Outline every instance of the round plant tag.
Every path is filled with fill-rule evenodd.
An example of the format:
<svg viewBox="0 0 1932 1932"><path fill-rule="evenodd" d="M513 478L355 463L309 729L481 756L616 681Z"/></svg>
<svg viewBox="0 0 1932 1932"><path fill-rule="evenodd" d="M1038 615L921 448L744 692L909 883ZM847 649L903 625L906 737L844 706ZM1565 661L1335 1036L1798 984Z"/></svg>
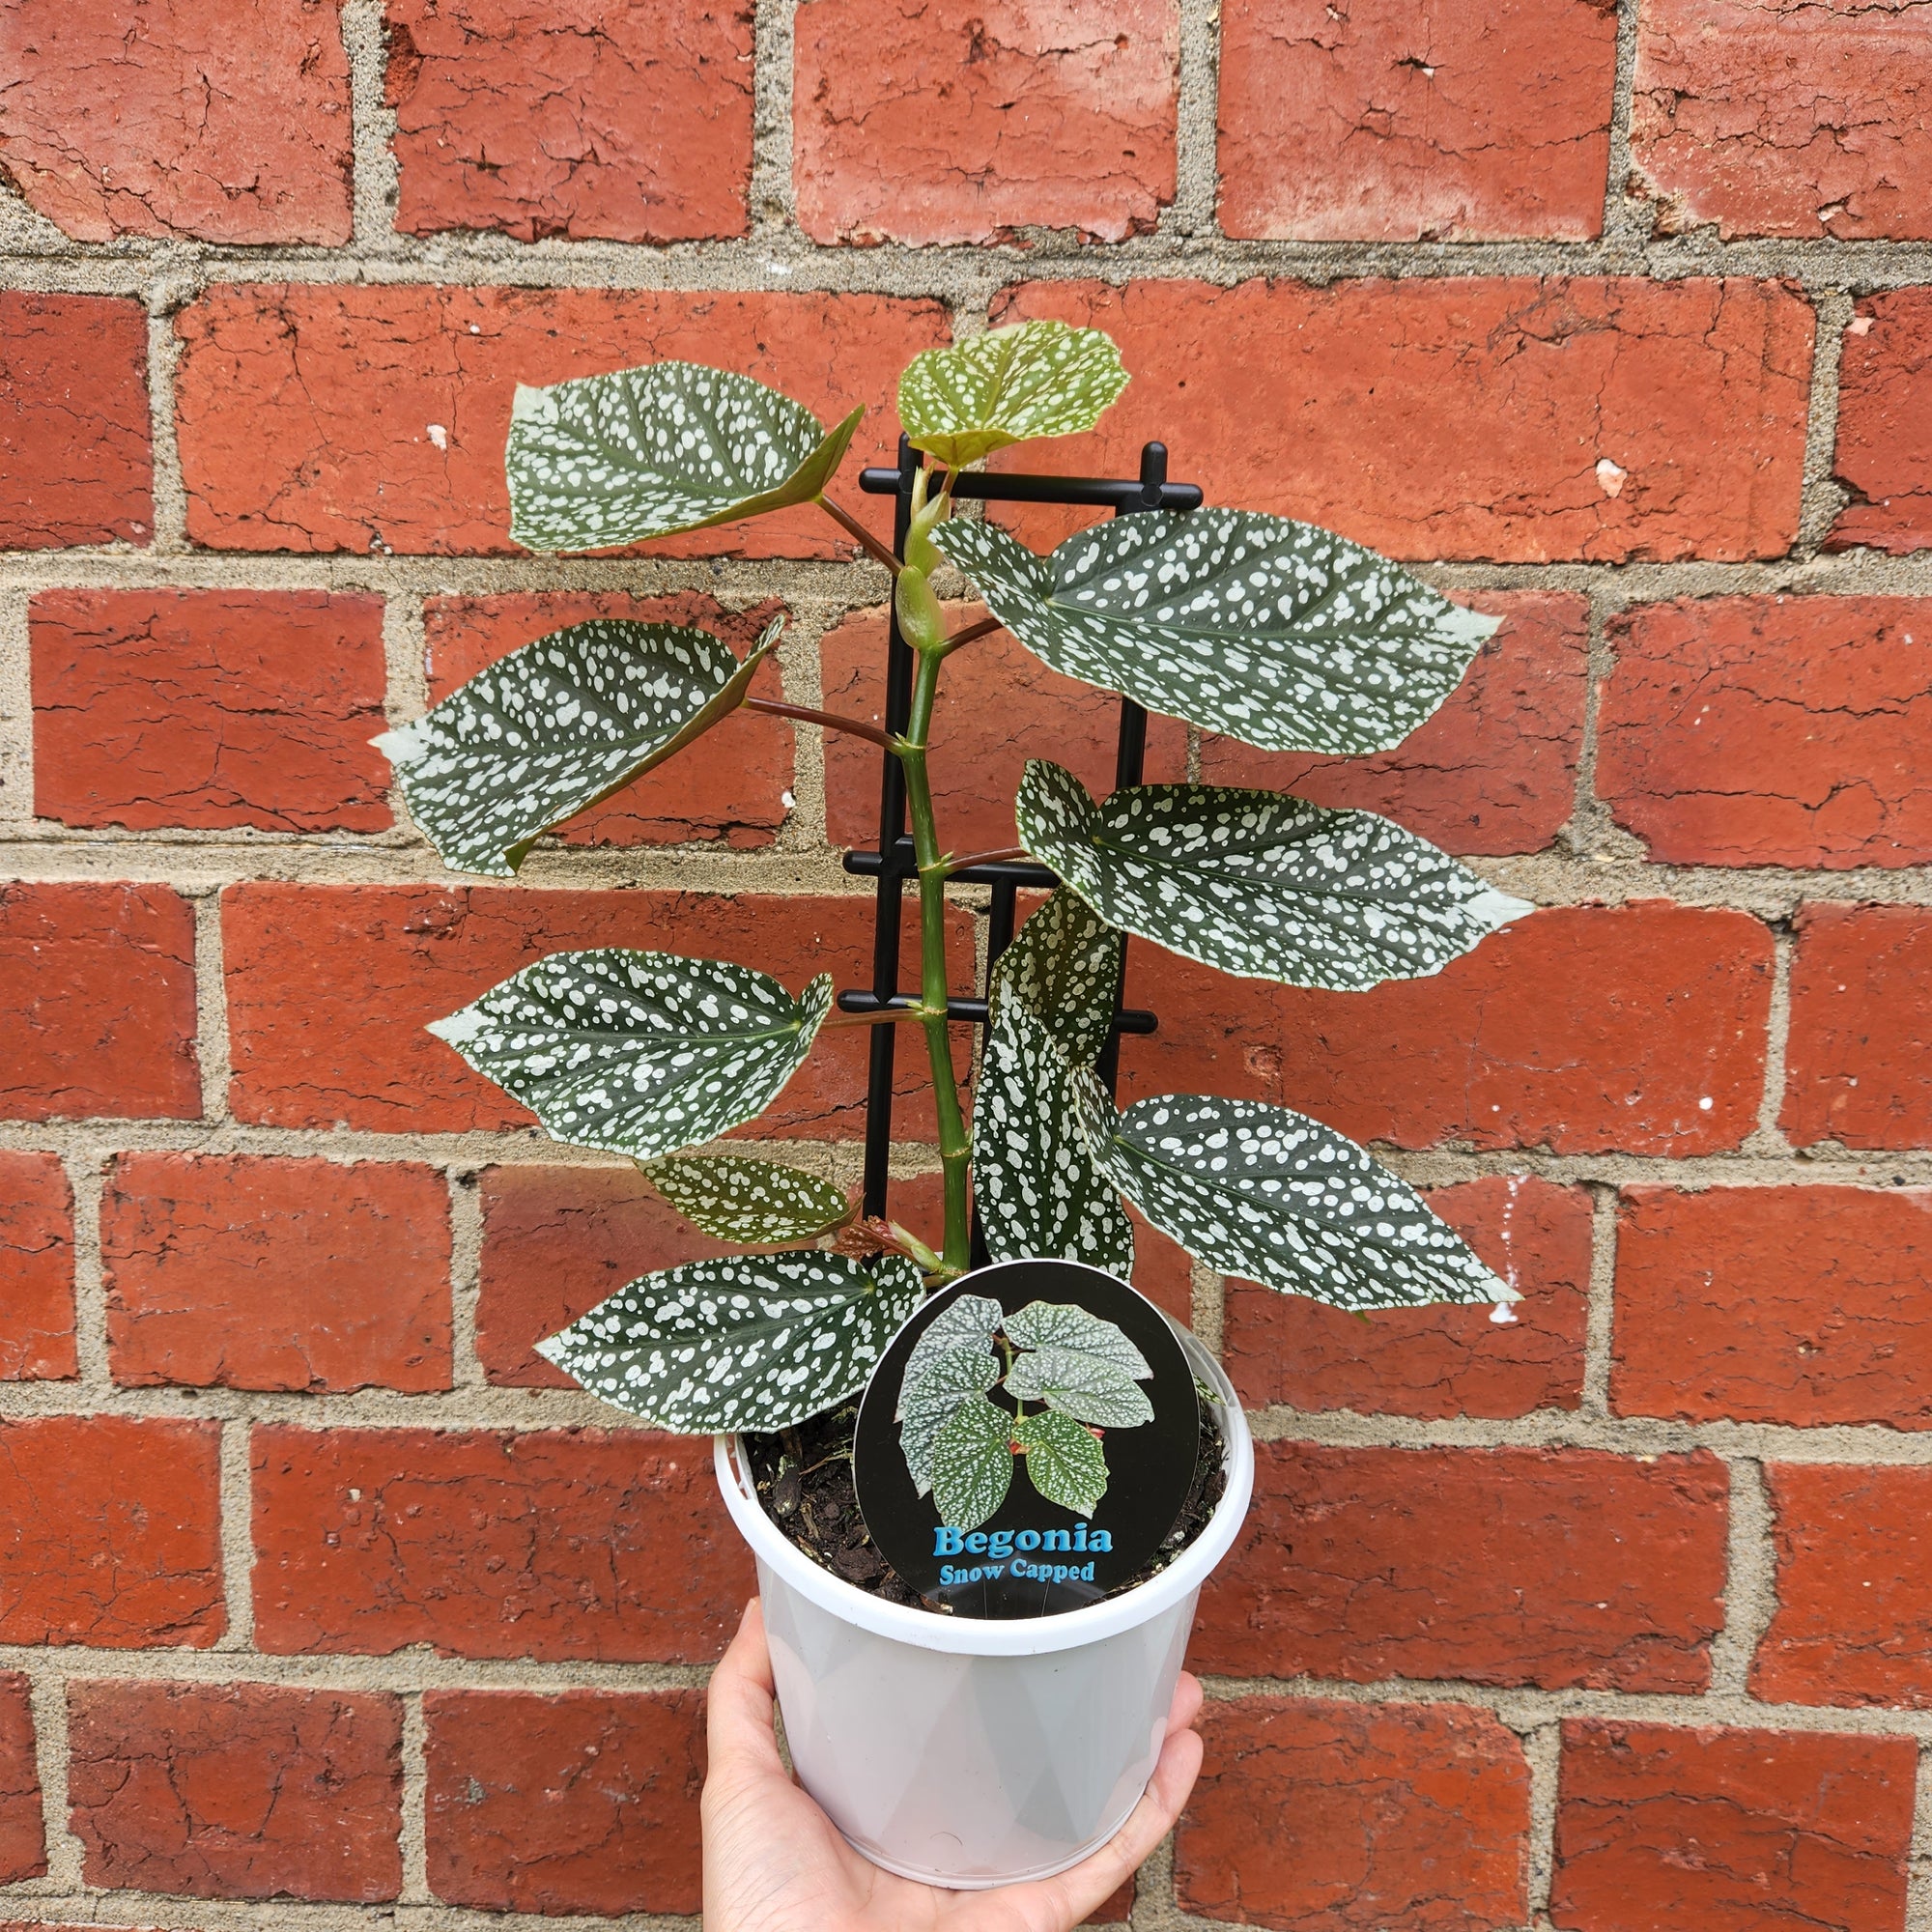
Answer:
<svg viewBox="0 0 1932 1932"><path fill-rule="evenodd" d="M1037 1259L982 1268L923 1305L901 1328L874 1370L862 1403L852 1459L857 1498L872 1541L911 1588L958 1614L1004 1619L1057 1613L1096 1602L1134 1577L1156 1552L1185 1505L1199 1450L1199 1405L1193 1374L1175 1333L1159 1310L1116 1277L1079 1263Z"/></svg>

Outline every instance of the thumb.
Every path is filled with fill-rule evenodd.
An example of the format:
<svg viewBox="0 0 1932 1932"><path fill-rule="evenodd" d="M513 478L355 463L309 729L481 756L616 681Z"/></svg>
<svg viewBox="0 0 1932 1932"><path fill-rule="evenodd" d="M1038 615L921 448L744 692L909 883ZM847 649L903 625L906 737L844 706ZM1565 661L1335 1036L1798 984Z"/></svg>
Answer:
<svg viewBox="0 0 1932 1932"><path fill-rule="evenodd" d="M784 1774L774 1729L775 1687L759 1600L753 1596L747 1605L738 1631L709 1681L707 1714L707 1748L711 1775L727 1778Z"/></svg>

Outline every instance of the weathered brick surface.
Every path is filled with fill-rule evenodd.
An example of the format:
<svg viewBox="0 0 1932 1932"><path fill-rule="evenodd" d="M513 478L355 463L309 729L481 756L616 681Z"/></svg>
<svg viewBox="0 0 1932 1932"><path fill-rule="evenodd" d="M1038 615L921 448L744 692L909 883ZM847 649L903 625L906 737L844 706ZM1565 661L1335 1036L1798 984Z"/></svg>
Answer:
<svg viewBox="0 0 1932 1932"><path fill-rule="evenodd" d="M1445 1678L1484 1684L1685 1692L1709 1683L1709 1642L1723 1621L1727 1482L1723 1463L1704 1452L1634 1459L1592 1450L1344 1448L1271 1441L1258 1445L1255 1504L1228 1560L1204 1590L1192 1666L1245 1675Z"/></svg>
<svg viewBox="0 0 1932 1932"><path fill-rule="evenodd" d="M965 13L929 0L806 0L795 20L793 118L794 171L801 225L815 242L947 243L1006 240L1026 227L1069 230L1084 238L1113 241L1151 228L1175 191L1179 45L1177 0L1052 0L1046 5L996 0Z"/></svg>
<svg viewBox="0 0 1932 1932"><path fill-rule="evenodd" d="M1591 0L1510 0L1494 10L1436 7L1414 0L1370 11L1324 7L1316 0L1232 0L1223 16L1219 110L1222 227L1236 237L1317 240L1492 240L1529 236L1587 241L1602 232L1617 40L1614 10Z"/></svg>
<svg viewBox="0 0 1932 1932"><path fill-rule="evenodd" d="M365 595L289 591L43 591L30 605L38 815L83 827L379 831L389 826L387 763L368 741L385 727L382 599Z"/></svg>
<svg viewBox="0 0 1932 1932"><path fill-rule="evenodd" d="M279 1898L371 1903L394 1899L401 1889L402 1702L393 1695L248 1683L215 1684L82 1680L69 1689L71 1828L82 1842L89 1885L208 1898Z"/></svg>
<svg viewBox="0 0 1932 1932"><path fill-rule="evenodd" d="M525 1124L530 1118L422 1027L468 1003L534 958L575 947L632 946L734 959L772 974L796 992L822 971L852 986L869 967L869 936L849 915L850 900L762 895L738 897L661 892L535 892L497 887L298 887L263 884L230 890L223 903L235 1112L244 1120L278 1125L346 1124L393 1131L448 1131ZM866 1043L859 1029L827 1038L757 1124L757 1131L845 1139L863 1114ZM968 957L964 914L954 914L952 957ZM922 1060L904 1077L911 1088L925 1076ZM915 1133L922 1114L912 1105L904 1119Z"/></svg>
<svg viewBox="0 0 1932 1932"><path fill-rule="evenodd" d="M1310 1299L1230 1281L1224 1321L1223 1358L1245 1403L1430 1417L1463 1415L1514 1417L1544 1408L1575 1409L1580 1402L1592 1237L1592 1204L1584 1190L1519 1177L1494 1177L1432 1191L1429 1205L1463 1236L1490 1266L1522 1292L1512 1323L1497 1323L1487 1307L1440 1307L1378 1311L1366 1321Z"/></svg>
<svg viewBox="0 0 1932 1932"><path fill-rule="evenodd" d="M1365 994L1327 994L1230 979L1145 945L1129 949L1132 999L1173 1018L1151 1037L1128 1037L1122 1049L1123 1094L1213 1093L1259 1098L1312 1114L1355 1137L1415 1148L1453 1140L1483 1148L1545 1147L1561 1153L1619 1150L1680 1156L1733 1148L1752 1130L1759 1102L1773 955L1770 931L1747 915L1651 903L1547 909L1499 933L1434 978L1388 984Z"/></svg>
<svg viewBox="0 0 1932 1932"><path fill-rule="evenodd" d="M102 297L0 291L0 550L35 550L120 541L143 546L152 540L153 474L146 376L147 322L138 302Z"/></svg>
<svg viewBox="0 0 1932 1932"><path fill-rule="evenodd" d="M102 1204L101 1243L111 1368L116 1381L131 1385L170 1383L321 1393L377 1386L420 1393L448 1387L451 1379L450 1237L446 1186L440 1174L423 1164L148 1153L121 1156L110 1175Z"/></svg>
<svg viewBox="0 0 1932 1932"><path fill-rule="evenodd" d="M1183 1910L1214 1919L1304 1932L1376 1932L1394 1924L1419 1932L1469 1932L1472 1927L1519 1923L1525 1916L1530 1778L1520 1742L1487 1713L1456 1707L1245 1697L1208 1705L1201 1727L1207 1748L1203 1774L1179 1831L1175 1853L1176 1891Z"/></svg>
<svg viewBox="0 0 1932 1932"><path fill-rule="evenodd" d="M1932 1266L1932 1191L1821 1186L1728 1187L1690 1194L1664 1185L1625 1189L1617 1236L1612 1406L1620 1414L1809 1425L1876 1424L1910 1430L1932 1428L1932 1333L1920 1311Z"/></svg>
<svg viewBox="0 0 1932 1932"><path fill-rule="evenodd" d="M10 82L0 107L0 163L31 206L79 241L99 242L126 235L238 243L345 242L351 235L349 68L336 11L320 0L261 7L225 0L148 0L135 11L90 0L13 0L3 30Z"/></svg>
<svg viewBox="0 0 1932 1932"><path fill-rule="evenodd" d="M465 1657L706 1662L721 1653L752 1586L752 1569L715 1490L709 1438L673 1438L634 1431L439 1432L406 1429L311 1430L274 1425L257 1430L253 1450L257 1646L271 1654L349 1652L386 1654L416 1643Z"/></svg>
<svg viewBox="0 0 1932 1932"><path fill-rule="evenodd" d="M1708 1928L1708 1932L1776 1932L1802 1925L1842 1932L1897 1932L1904 1924L1918 1748L1912 1738L1691 1728L1579 1718L1564 1721L1551 1921L1577 1932L1647 1932L1663 1925Z"/></svg>
<svg viewBox="0 0 1932 1932"><path fill-rule="evenodd" d="M0 1117L39 1121L66 1118L192 1118L201 1112L200 1076L195 1057L194 919L189 904L165 886L23 883L0 887L0 1008L10 1015L7 1052L0 1054Z"/></svg>
<svg viewBox="0 0 1932 1932"><path fill-rule="evenodd" d="M1923 771L1922 749L1932 725L1932 599L1896 597L1735 597L1641 606L1612 618L1607 629L1616 660L1600 696L1597 786L1618 822L1643 838L1653 859L1677 864L1824 867L1918 866L1932 858L1932 782Z"/></svg>
<svg viewBox="0 0 1932 1932"><path fill-rule="evenodd" d="M40 1877L46 1869L43 1798L36 1754L36 1741L28 1681L21 1673L0 1673L0 1885Z"/></svg>
<svg viewBox="0 0 1932 1932"><path fill-rule="evenodd" d="M410 234L494 229L526 242L549 237L660 242L740 235L747 227L753 130L752 10L749 0L716 0L695 7L668 0L610 10L587 1L537 8L519 0L387 0L387 101L395 112L400 188L396 226Z"/></svg>
<svg viewBox="0 0 1932 1932"><path fill-rule="evenodd" d="M433 1690L425 1697L428 1867L431 1889L444 1902L485 1910L612 1916L628 1913L696 1914L701 1903L697 1804L704 1769L702 1694L693 1690L640 1693L580 1690L552 1695L508 1691Z"/></svg>
<svg viewBox="0 0 1932 1932"><path fill-rule="evenodd" d="M1587 600L1570 593L1506 592L1458 595L1458 601L1504 619L1502 628L1481 647L1463 682L1435 715L1392 752L1352 759L1259 751L1231 739L1207 735L1200 753L1202 781L1290 790L1319 805L1376 810L1458 855L1534 853L1548 848L1572 815L1583 731L1588 645Z"/></svg>
<svg viewBox="0 0 1932 1932"><path fill-rule="evenodd" d="M1896 240L1932 238L1932 75L1928 75L1922 19L1907 0L1868 8L1769 0L1650 0L1639 15L1632 127L1633 190L1655 198L1658 229L1668 234L1714 222L1719 235Z"/></svg>
<svg viewBox="0 0 1932 1932"><path fill-rule="evenodd" d="M1854 1149L1919 1148L1932 1143L1932 1063L1924 1053L1928 1014L1932 1014L1932 914L1916 907L1816 902L1801 909L1797 921L1798 945L1791 972L1791 1007L1786 1085L1780 1125L1801 1146L1833 1139Z"/></svg>
<svg viewBox="0 0 1932 1932"><path fill-rule="evenodd" d="M193 540L229 551L510 553L502 456L514 389L664 358L696 359L740 371L796 397L829 425L861 402L871 406L847 463L883 461L895 445L893 379L914 353L949 339L946 312L935 302L864 296L392 286L219 286L180 313L179 433ZM820 513L803 511L654 548L660 554L832 554L831 526Z"/></svg>
<svg viewBox="0 0 1932 1932"><path fill-rule="evenodd" d="M74 1327L72 1190L56 1155L0 1151L0 1380L73 1378L78 1369Z"/></svg>
<svg viewBox="0 0 1932 1932"><path fill-rule="evenodd" d="M557 834L567 844L630 846L715 842L739 850L770 845L786 817L785 796L793 782L793 727L785 721L742 710L724 723L702 752L674 760L570 821ZM709 630L742 655L780 607L769 602L745 611L728 611L709 596L694 592L644 598L616 591L431 598L425 606L425 677L431 701L439 701L492 662L552 631L594 620L673 623ZM782 697L779 672L769 662L754 677L753 690L760 696Z"/></svg>
<svg viewBox="0 0 1932 1932"><path fill-rule="evenodd" d="M1919 1710L1932 1705L1932 1468L1771 1463L1764 1469L1774 1515L1776 1611L1760 1644L1751 1674L1752 1692L1769 1701L1848 1706L1893 1705Z"/></svg>
<svg viewBox="0 0 1932 1932"><path fill-rule="evenodd" d="M226 1629L218 1520L218 1426L211 1423L96 1415L0 1419L0 1644L86 1644L112 1649L212 1645Z"/></svg>
<svg viewBox="0 0 1932 1932"><path fill-rule="evenodd" d="M1902 555L1932 543L1932 289L1907 287L1860 299L1841 348L1834 474L1851 497L1832 530L1830 545L1838 549L1864 545Z"/></svg>
<svg viewBox="0 0 1932 1932"><path fill-rule="evenodd" d="M1133 474L1142 440L1159 437L1176 452L1175 476L1205 482L1214 500L1318 522L1398 557L1521 561L1756 557L1782 554L1796 534L1813 329L1809 305L1776 283L1733 280L1423 279L1338 281L1324 288L1258 279L1224 289L1187 281L1027 284L998 304L1000 321L1042 314L1110 331L1135 378L1091 440L1027 455L1028 468ZM1037 543L1070 526L1064 513L1036 512L1017 524Z"/></svg>

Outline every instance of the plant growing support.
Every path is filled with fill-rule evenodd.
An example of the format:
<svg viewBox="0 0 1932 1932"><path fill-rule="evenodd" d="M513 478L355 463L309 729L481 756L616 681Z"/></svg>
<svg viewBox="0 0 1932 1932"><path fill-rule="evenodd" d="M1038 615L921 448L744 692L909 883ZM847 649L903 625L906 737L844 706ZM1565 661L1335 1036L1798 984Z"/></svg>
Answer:
<svg viewBox="0 0 1932 1932"><path fill-rule="evenodd" d="M905 776L896 756L883 753L878 849L848 852L843 863L848 873L876 878L872 985L838 993L839 1009L862 1014L914 1003L898 986L903 884L918 870L906 820ZM1201 486L1167 481L1167 446L1152 440L1144 444L1136 479L1101 479L969 470L955 477L955 498L1110 508L1117 517L1150 511L1190 512L1204 502ZM870 1029L863 1208L868 1217L887 1214L897 1028L883 1024ZM987 979L1015 933L1017 894L1023 889L1050 890L1059 882L1054 871L1027 861L999 861L961 868L952 881L991 885ZM904 556L919 455L902 434L896 467L868 467L860 473L863 493L895 497L894 556ZM914 653L902 636L895 608L889 607L885 726L889 735L904 730L910 712ZM1121 699L1114 788L1142 782L1149 715L1138 703ZM1125 1009L1123 967L1113 1026L1096 1070L1110 1093L1116 1091L1121 1036L1152 1034L1158 1023L1153 1012ZM988 998L949 999L950 1017L983 1027L987 1021ZM976 1208L972 1236L972 1265L983 1266L989 1259Z"/></svg>

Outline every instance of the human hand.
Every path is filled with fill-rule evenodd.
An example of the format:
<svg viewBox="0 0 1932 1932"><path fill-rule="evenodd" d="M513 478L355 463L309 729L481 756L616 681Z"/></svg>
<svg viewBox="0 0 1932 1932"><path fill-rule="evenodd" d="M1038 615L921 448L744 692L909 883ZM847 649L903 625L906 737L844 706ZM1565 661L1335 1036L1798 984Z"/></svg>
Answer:
<svg viewBox="0 0 1932 1932"><path fill-rule="evenodd" d="M709 1769L701 1799L704 1932L1069 1932L1134 1872L1171 1828L1192 1789L1202 1759L1202 1743L1191 1727L1203 1700L1199 1682L1183 1671L1169 1713L1165 1742L1147 1792L1114 1839L1077 1865L1054 1877L979 1891L953 1891L887 1874L848 1844L820 1807L785 1772L774 1734L775 1687L758 1600L753 1598L710 1682L708 1723Z"/></svg>

